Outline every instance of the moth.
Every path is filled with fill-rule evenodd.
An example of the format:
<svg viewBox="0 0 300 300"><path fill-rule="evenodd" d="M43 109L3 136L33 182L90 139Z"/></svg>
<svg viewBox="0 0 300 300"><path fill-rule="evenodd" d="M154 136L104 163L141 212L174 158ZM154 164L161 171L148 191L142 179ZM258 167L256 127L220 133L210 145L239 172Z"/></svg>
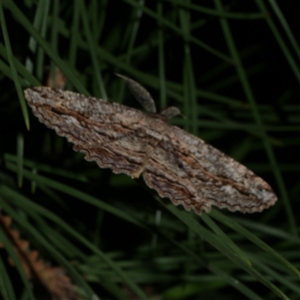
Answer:
<svg viewBox="0 0 300 300"><path fill-rule="evenodd" d="M168 198L176 205L182 205L188 212L192 209L199 214L210 211L212 205L232 211L239 211L246 213L260 212L268 208L276 202L277 198L272 189L266 182L244 166L199 138L177 127L170 124L169 119L180 114L179 108L170 107L157 114L155 103L148 91L135 81L122 75L117 75L124 79L136 99L148 113L116 103L68 91L46 87L33 87L25 90L25 97L35 116L48 127L55 130L58 135L66 137L68 141L74 144L74 150L84 152L86 160L96 162L100 168L110 168L115 173L124 173L133 178L138 178L142 176L146 184L153 189L163 198Z"/></svg>

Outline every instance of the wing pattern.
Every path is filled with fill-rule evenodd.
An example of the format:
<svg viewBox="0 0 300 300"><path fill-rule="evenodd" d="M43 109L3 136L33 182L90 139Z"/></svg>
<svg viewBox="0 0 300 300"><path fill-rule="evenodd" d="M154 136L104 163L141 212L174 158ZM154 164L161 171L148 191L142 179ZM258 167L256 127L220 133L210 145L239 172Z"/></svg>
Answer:
<svg viewBox="0 0 300 300"><path fill-rule="evenodd" d="M260 212L274 204L277 198L270 186L261 178L257 176L247 168L202 140L175 126L172 126L169 131L165 134L153 153L147 164L147 168L143 176L147 184L158 192L161 197L168 197L176 205L182 204L186 210L192 209L199 214L203 211L209 212L212 205L222 208L224 207L232 211L240 211L245 213Z"/></svg>
<svg viewBox="0 0 300 300"><path fill-rule="evenodd" d="M187 211L193 209L196 213L209 212L212 205L234 211L238 210L245 213L260 212L274 204L277 198L270 186L262 179L242 165L202 140L169 123L166 115L153 113L145 114L141 111L118 104L68 91L58 90L45 87L37 87L25 90L25 96L35 115L42 123L56 131L58 135L65 137L74 144L74 150L84 152L86 161L94 161L102 168L110 168L116 173L124 173L134 178L142 176L149 187L155 189L161 197L167 197L176 205L183 205Z"/></svg>

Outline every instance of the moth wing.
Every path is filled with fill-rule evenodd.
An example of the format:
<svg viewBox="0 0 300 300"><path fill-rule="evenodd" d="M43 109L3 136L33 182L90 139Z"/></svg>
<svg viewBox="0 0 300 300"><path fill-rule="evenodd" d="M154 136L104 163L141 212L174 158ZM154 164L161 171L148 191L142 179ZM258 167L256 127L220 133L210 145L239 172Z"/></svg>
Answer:
<svg viewBox="0 0 300 300"><path fill-rule="evenodd" d="M102 168L110 168L116 173L124 173L131 176L140 170L144 160L145 152L147 141L143 124L145 116L141 111L116 103L111 103L105 100L92 97L88 97L74 92L52 89L47 87L37 87L25 90L25 97L32 109L35 116L48 127L55 130L58 135L65 137L74 144L74 150L85 153L85 159L89 161L94 161Z"/></svg>
<svg viewBox="0 0 300 300"><path fill-rule="evenodd" d="M161 197L168 197L176 205L182 204L186 210L192 209L199 214L203 211L208 212L212 205L217 206L221 208L225 207L232 211L240 210L245 213L259 212L275 203L277 198L269 185L262 179L242 165L207 143L200 139L175 126L173 126L164 136L158 145L148 161L147 167L144 173L144 179L148 185L156 190Z"/></svg>

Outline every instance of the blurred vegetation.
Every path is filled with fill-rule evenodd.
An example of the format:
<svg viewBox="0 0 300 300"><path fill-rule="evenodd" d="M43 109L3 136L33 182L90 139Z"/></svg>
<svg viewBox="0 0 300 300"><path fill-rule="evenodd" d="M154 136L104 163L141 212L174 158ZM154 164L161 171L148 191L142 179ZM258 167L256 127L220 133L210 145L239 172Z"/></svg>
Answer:
<svg viewBox="0 0 300 300"><path fill-rule="evenodd" d="M299 101L300 57L298 27L299 23L295 2L271 1L182 1L105 0L77 1L0 1L0 16L2 36L0 42L0 168L0 203L2 215L12 217L10 227L20 234L19 238L30 243L29 249L38 251L39 257L54 267L61 267L71 279L77 295L84 299L300 299L300 243L299 234L300 206L299 202L300 186L300 105ZM23 90L28 87L45 84L49 72L53 77L57 66L67 77L66 89L139 108L138 104L115 73L121 73L136 80L146 87L157 102L159 109L174 105L182 111L186 118L175 117L172 122L208 142L245 165L267 181L274 189L279 199L275 206L259 214L247 215L214 209L209 214L195 215L158 198L129 177L98 168L96 164L84 160L82 155L72 150L72 145L35 119L24 100ZM3 224L1 228L1 261L0 299L55 299L47 287L41 292L35 283L29 280L19 256L15 254L15 245L4 230L9 231Z"/></svg>

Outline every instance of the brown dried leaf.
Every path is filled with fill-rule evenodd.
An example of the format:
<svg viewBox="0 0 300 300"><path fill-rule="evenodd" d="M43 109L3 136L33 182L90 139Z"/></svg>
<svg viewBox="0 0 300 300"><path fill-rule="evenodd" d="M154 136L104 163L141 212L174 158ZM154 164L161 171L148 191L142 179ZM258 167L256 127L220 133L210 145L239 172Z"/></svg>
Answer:
<svg viewBox="0 0 300 300"><path fill-rule="evenodd" d="M38 251L29 249L29 242L21 239L18 231L10 227L12 220L10 216L4 216L0 214L0 224L4 232L9 239L19 259L25 273L28 279L32 280L33 283L38 282L42 284L48 291L52 300L77 300L81 299L76 295L75 286L71 282L70 278L64 272L63 268L59 267L51 267L49 264L38 258ZM14 266L13 260L9 257L9 263Z"/></svg>
<svg viewBox="0 0 300 300"><path fill-rule="evenodd" d="M67 79L63 72L57 67L55 67L55 72L53 75L49 70L46 82L46 86L49 87L53 88L64 89L65 85L66 85Z"/></svg>

